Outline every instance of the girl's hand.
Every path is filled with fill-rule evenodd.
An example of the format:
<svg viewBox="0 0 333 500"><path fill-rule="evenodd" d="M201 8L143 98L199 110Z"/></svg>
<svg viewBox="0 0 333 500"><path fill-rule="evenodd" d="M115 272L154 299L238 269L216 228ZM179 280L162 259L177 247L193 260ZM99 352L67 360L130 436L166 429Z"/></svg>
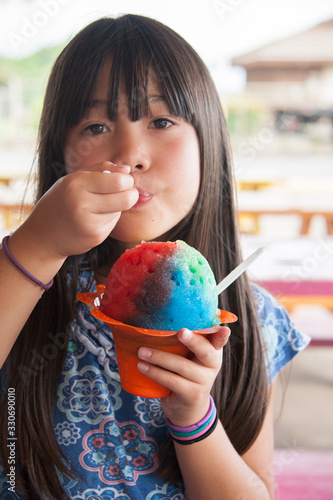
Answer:
<svg viewBox="0 0 333 500"><path fill-rule="evenodd" d="M209 406L209 395L216 377L222 365L222 358L223 348L226 344L230 335L230 329L223 325L217 332L208 336L194 333L186 329L180 330L177 335L179 339L191 351L191 355L188 359L178 355L144 347L139 350L139 357L143 362L139 363L138 367L145 375L168 388L172 391L170 395L161 399L162 410L175 426L185 427L201 420L207 413Z"/></svg>
<svg viewBox="0 0 333 500"><path fill-rule="evenodd" d="M33 238L44 251L58 258L63 258L84 253L105 240L118 221L122 211L127 210L135 204L138 198L138 192L134 187L133 177L129 175L130 167L126 166L117 166L110 162L105 161L90 167L86 170L80 169L61 178L45 193L23 225L21 231L25 231L27 238ZM106 170L112 173L102 172Z"/></svg>

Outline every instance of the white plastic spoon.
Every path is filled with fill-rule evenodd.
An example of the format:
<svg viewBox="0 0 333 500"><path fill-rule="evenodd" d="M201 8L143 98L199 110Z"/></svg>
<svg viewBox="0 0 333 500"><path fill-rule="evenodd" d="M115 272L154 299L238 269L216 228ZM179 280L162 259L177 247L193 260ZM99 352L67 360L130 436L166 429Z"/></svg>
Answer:
<svg viewBox="0 0 333 500"><path fill-rule="evenodd" d="M218 296L222 292L242 274L258 257L262 254L266 247L260 247L252 254L240 264L223 279L217 286L217 290Z"/></svg>

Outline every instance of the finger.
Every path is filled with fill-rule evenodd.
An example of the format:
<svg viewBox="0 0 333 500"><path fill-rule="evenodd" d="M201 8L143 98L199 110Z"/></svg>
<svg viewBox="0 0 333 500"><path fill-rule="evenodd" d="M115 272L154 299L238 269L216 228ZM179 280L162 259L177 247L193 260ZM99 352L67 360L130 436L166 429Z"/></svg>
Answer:
<svg viewBox="0 0 333 500"><path fill-rule="evenodd" d="M104 194L100 196L93 195L91 204L90 209L91 213L98 214L108 214L118 212L122 212L128 210L138 201L139 195L137 189L133 188L125 191L117 192L110 194Z"/></svg>
<svg viewBox="0 0 333 500"><path fill-rule="evenodd" d="M145 361L140 361L137 366L140 371L147 377L168 388L170 391L179 395L183 395L184 399L189 396L189 383L192 383L192 387L199 386L199 378L197 369L187 370L185 369L185 362L183 365L183 370L180 366L179 361L173 364L171 359L168 360L172 363L165 363L169 366L174 366L174 368L177 372L171 370L163 367L159 364L159 365L152 364L152 361L157 361L152 358L150 358L149 362ZM198 380L192 380L191 375L197 375ZM193 398L193 389L191 392L190 398ZM140 359L144 359L142 355L140 355ZM191 365L194 365L193 361Z"/></svg>
<svg viewBox="0 0 333 500"><path fill-rule="evenodd" d="M108 173L100 171L96 172L86 171L79 171L81 172L76 172L67 176L66 182L71 182L72 179L75 184L78 183L78 186L85 190L86 192L96 194L109 194L129 190L134 187L134 180L132 176L127 173L121 172L116 172ZM76 184L72 187L76 189Z"/></svg>
<svg viewBox="0 0 333 500"><path fill-rule="evenodd" d="M119 164L117 165L111 162L106 161L101 163L94 166L92 171L96 171L103 173L124 173L129 174L132 168L128 165L123 164Z"/></svg>
<svg viewBox="0 0 333 500"><path fill-rule="evenodd" d="M101 242L109 235L115 226L118 222L121 216L121 212L111 212L113 213L104 214L92 215L97 218L91 220L93 221L90 223L93 225L93 229L95 229L95 233L97 230L98 237L98 241ZM96 244L92 246L96 246L100 243L96 243Z"/></svg>
<svg viewBox="0 0 333 500"><path fill-rule="evenodd" d="M116 172L110 173L100 172L102 173L93 173L91 174L87 173L87 191L92 193L103 194L107 194L112 193L119 192L131 189L134 187L134 180L132 176L128 174Z"/></svg>
<svg viewBox="0 0 333 500"><path fill-rule="evenodd" d="M93 165L89 165L78 168L74 168L66 167L66 170L68 174L75 172L98 172L102 173L106 171L113 173L117 172L122 173L130 173L131 168L127 165L123 164L116 164L110 161L103 161Z"/></svg>
<svg viewBox="0 0 333 500"><path fill-rule="evenodd" d="M231 332L230 328L226 326L222 326L217 332L211 335L209 340L213 346L216 350L221 350L227 343L231 334Z"/></svg>
<svg viewBox="0 0 333 500"><path fill-rule="evenodd" d="M208 337L200 334L195 334L187 329L181 329L177 334L178 339L193 353L199 362L203 365L207 367L215 369L221 367L222 358L222 354L219 348L217 350Z"/></svg>
<svg viewBox="0 0 333 500"><path fill-rule="evenodd" d="M142 368L149 372L149 376L163 385L170 384L180 383L180 378L182 382L189 381L199 384L204 380L209 383L208 378L214 380L216 374L214 369L210 371L205 367L196 363L192 360L179 355L159 350L152 349L145 347L139 348L138 356L147 366ZM158 376L158 380L154 378Z"/></svg>

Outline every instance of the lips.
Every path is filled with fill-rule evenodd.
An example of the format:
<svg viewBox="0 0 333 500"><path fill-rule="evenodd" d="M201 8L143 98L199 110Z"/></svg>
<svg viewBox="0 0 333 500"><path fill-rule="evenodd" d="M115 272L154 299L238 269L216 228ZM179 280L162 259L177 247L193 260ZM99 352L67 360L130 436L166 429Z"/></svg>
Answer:
<svg viewBox="0 0 333 500"><path fill-rule="evenodd" d="M151 200L152 196L153 195L149 193L138 188L137 188L139 193L139 197L137 202L136 203L131 209L133 209L141 207L145 205Z"/></svg>

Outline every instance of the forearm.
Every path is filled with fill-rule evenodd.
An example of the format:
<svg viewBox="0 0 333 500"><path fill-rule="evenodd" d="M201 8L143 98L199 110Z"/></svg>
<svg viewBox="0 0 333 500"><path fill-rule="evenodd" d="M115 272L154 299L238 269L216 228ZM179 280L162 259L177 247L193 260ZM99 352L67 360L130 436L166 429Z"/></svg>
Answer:
<svg viewBox="0 0 333 500"><path fill-rule="evenodd" d="M3 365L17 338L21 330L44 291L42 288L37 285L21 272L10 260L1 247L0 252L0 306L1 310L0 319L0 367ZM38 243L27 237L23 228L18 230L13 235L8 242L8 247L11 253L22 266L44 283L48 283L54 276L61 267L63 260L49 256L38 245Z"/></svg>
<svg viewBox="0 0 333 500"><path fill-rule="evenodd" d="M220 422L213 433L205 439L195 444L185 445L175 443L175 447L178 461L182 474L188 499L193 500L234 500L238 499L255 500L270 500L275 497L273 491L269 492L267 487L260 477L250 468L236 451L227 436Z"/></svg>

